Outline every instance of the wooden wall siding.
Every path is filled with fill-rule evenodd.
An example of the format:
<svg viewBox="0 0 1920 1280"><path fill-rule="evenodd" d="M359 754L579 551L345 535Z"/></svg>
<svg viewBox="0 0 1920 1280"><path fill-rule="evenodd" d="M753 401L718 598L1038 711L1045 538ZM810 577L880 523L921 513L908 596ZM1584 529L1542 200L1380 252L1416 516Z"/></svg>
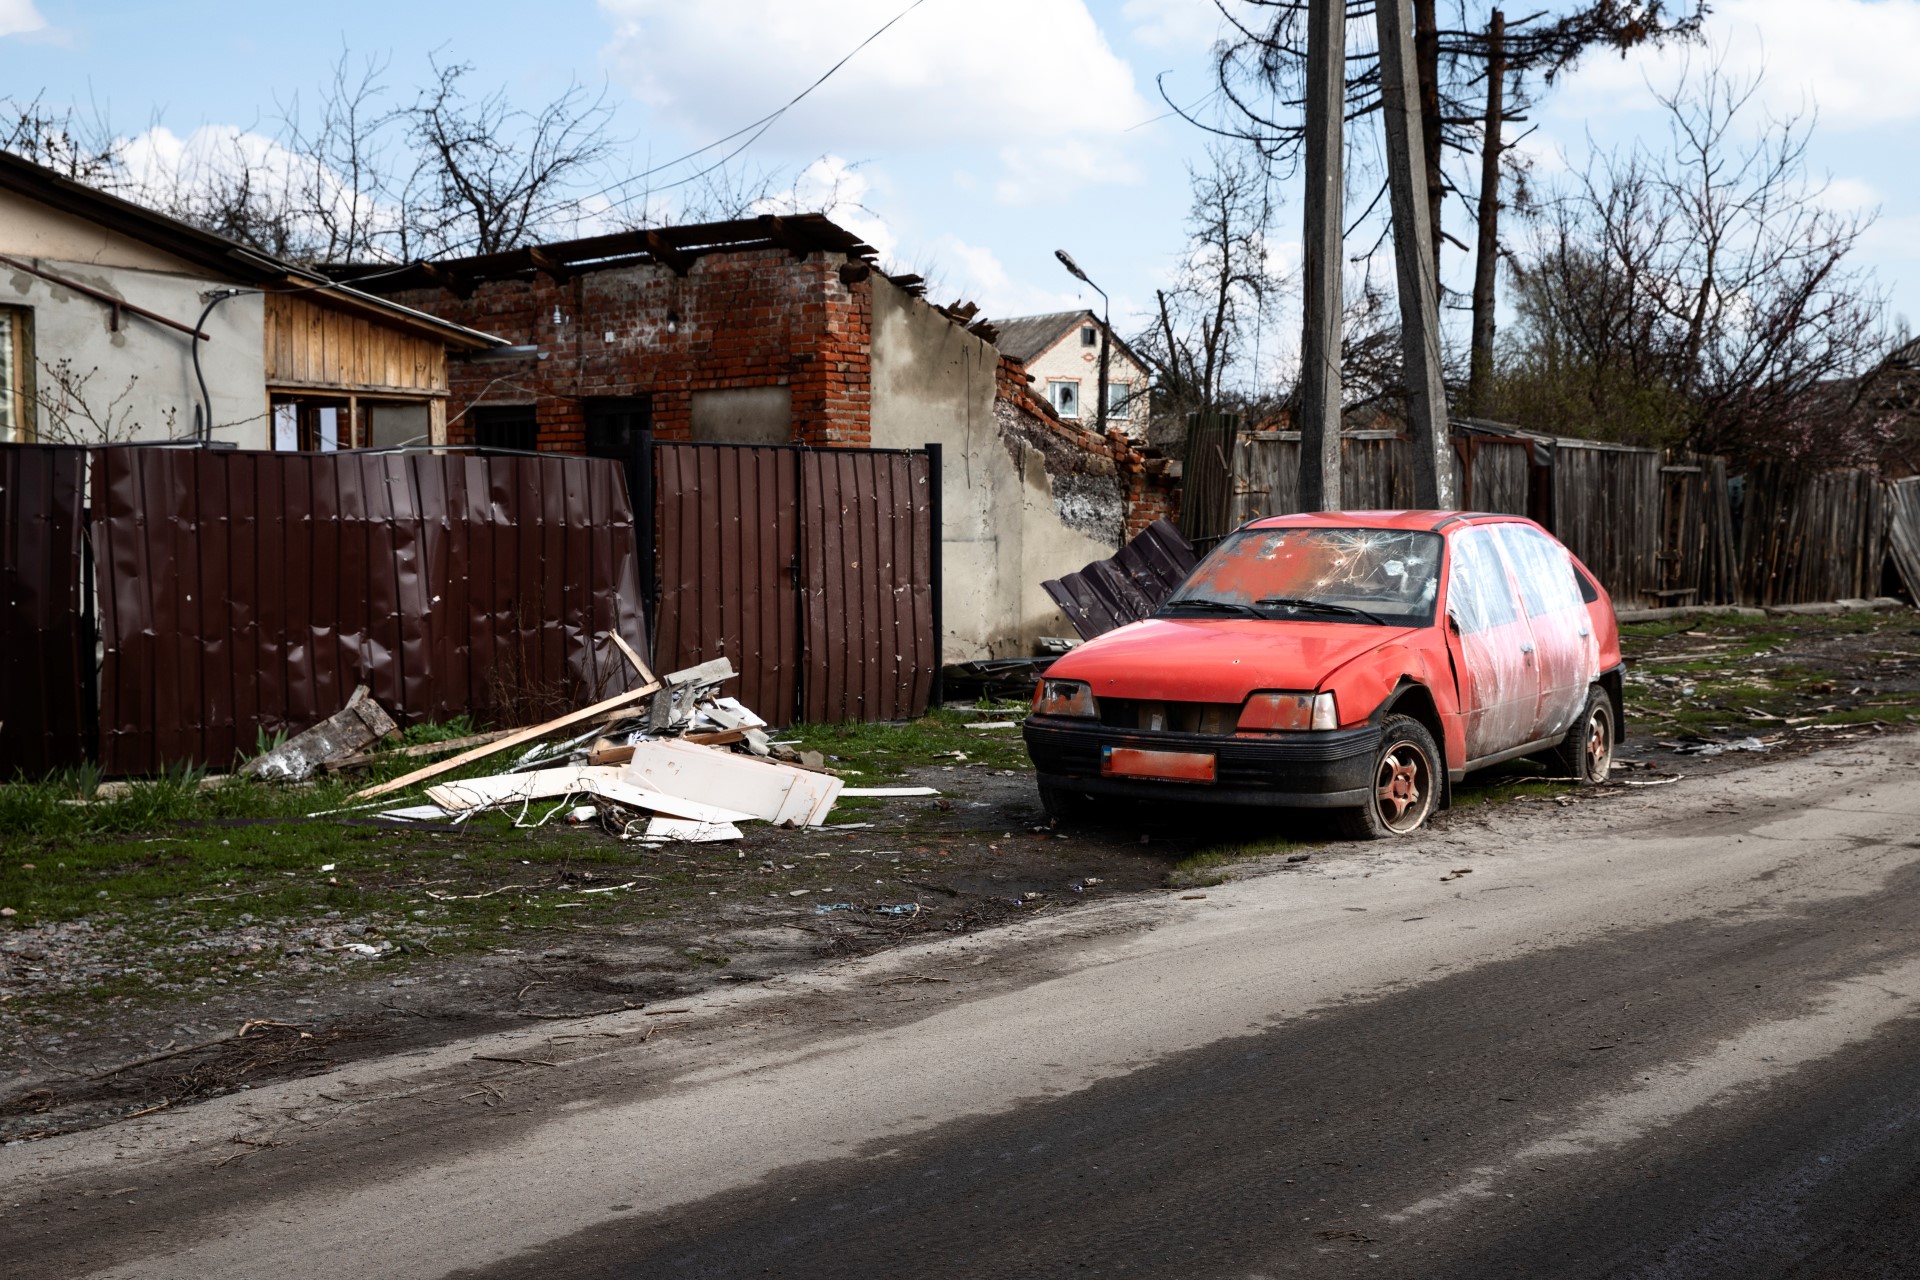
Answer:
<svg viewBox="0 0 1920 1280"><path fill-rule="evenodd" d="M1771 463L1754 467L1746 477L1742 518L1740 564L1744 602L1763 606L1876 596L1886 553L1886 488L1873 474L1855 469L1804 475Z"/></svg>
<svg viewBox="0 0 1920 1280"><path fill-rule="evenodd" d="M1920 603L1920 478L1909 478L1892 483L1887 487L1889 551L1900 577L1912 599Z"/></svg>
<svg viewBox="0 0 1920 1280"><path fill-rule="evenodd" d="M385 391L416 395L444 395L448 389L445 345L434 339L329 306L307 295L267 294L265 301L265 348L266 382L273 387L337 388L348 391Z"/></svg>
<svg viewBox="0 0 1920 1280"><path fill-rule="evenodd" d="M1480 439L1474 442L1470 450L1472 462L1469 485L1458 484L1461 470L1458 448L1455 453L1456 488L1465 506L1475 511L1526 516L1530 514L1531 476L1531 457L1527 446L1516 442Z"/></svg>
<svg viewBox="0 0 1920 1280"><path fill-rule="evenodd" d="M1230 529L1251 520L1299 512L1299 433L1295 431L1243 432L1235 452ZM1351 433L1342 439L1342 508L1348 510L1403 510L1412 500L1411 452L1407 440L1389 432ZM1455 486L1461 484L1461 466L1458 457L1454 458Z"/></svg>

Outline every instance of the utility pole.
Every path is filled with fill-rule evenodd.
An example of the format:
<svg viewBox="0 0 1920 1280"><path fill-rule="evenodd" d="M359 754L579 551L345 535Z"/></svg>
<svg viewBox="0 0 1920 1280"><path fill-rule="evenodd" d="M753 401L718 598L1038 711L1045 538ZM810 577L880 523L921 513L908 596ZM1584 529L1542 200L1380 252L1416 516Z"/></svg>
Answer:
<svg viewBox="0 0 1920 1280"><path fill-rule="evenodd" d="M1309 0L1305 136L1304 311L1299 429L1301 433L1299 499L1303 510L1334 510L1342 505L1341 460L1342 390L1343 244L1345 32L1345 0Z"/></svg>
<svg viewBox="0 0 1920 1280"><path fill-rule="evenodd" d="M1403 363L1407 390L1408 423L1412 441L1415 505L1443 510L1456 505L1438 323L1439 285L1433 249L1434 235L1427 199L1427 179L1411 25L1410 0L1377 0L1376 17L1392 223L1402 324Z"/></svg>
<svg viewBox="0 0 1920 1280"><path fill-rule="evenodd" d="M1065 249L1056 249L1056 257L1072 275L1099 293L1103 300L1103 312L1101 326L1097 382L1097 432L1104 438L1107 428L1109 367L1110 301L1105 293L1090 278Z"/></svg>
<svg viewBox="0 0 1920 1280"><path fill-rule="evenodd" d="M1504 45L1505 23L1501 9L1492 10L1488 31L1487 89L1477 215L1477 240L1473 291L1467 407L1471 415L1483 417L1489 414L1495 338L1495 309L1499 245L1498 232L1503 144L1504 80L1507 68Z"/></svg>

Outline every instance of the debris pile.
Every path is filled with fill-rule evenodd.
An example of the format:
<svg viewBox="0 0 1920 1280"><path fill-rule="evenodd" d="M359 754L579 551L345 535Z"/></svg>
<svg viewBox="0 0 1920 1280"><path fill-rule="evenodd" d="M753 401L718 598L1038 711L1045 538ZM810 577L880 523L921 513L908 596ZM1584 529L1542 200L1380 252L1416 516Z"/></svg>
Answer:
<svg viewBox="0 0 1920 1280"><path fill-rule="evenodd" d="M382 818L412 822L462 821L487 810L510 812L519 826L539 826L561 815L573 822L594 821L621 838L651 843L739 840L738 823L757 820L785 826L822 826L844 786L815 753L797 753L769 737L766 721L720 688L737 675L724 657L657 678L618 635L610 637L641 676L640 687L545 723L434 746L459 753L355 793L358 809L379 809L378 799L466 768L483 759L518 750L508 767L488 776L451 779L426 788L427 803L379 810ZM322 768L354 767L395 753L368 754L365 749L394 731L393 722L361 687L341 712L253 761L247 770L261 778L299 780ZM407 748L406 755L428 755L433 749Z"/></svg>

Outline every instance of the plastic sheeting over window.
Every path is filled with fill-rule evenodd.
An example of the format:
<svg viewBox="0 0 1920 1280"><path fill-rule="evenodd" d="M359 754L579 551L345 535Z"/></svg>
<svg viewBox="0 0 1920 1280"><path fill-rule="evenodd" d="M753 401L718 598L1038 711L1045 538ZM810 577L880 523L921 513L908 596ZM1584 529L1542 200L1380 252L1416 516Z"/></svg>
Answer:
<svg viewBox="0 0 1920 1280"><path fill-rule="evenodd" d="M1569 552L1563 546L1535 528L1518 524L1494 525L1527 613L1540 689L1538 710L1528 737L1533 740L1563 735L1578 716L1597 671L1598 646Z"/></svg>
<svg viewBox="0 0 1920 1280"><path fill-rule="evenodd" d="M1401 626L1430 626L1437 592L1442 541L1438 535L1419 531L1371 529L1265 528L1245 531L1222 544L1167 601L1168 606L1212 602L1277 616L1291 609L1289 616L1304 620L1355 621L1349 610L1364 613L1362 620ZM1300 605L1329 605L1325 614Z"/></svg>
<svg viewBox="0 0 1920 1280"><path fill-rule="evenodd" d="M1455 648L1460 680L1460 703L1465 716L1467 759L1481 759L1529 741L1539 709L1540 688L1530 629L1520 611L1493 526L1462 529L1450 538L1451 561L1447 609L1454 626L1450 642Z"/></svg>

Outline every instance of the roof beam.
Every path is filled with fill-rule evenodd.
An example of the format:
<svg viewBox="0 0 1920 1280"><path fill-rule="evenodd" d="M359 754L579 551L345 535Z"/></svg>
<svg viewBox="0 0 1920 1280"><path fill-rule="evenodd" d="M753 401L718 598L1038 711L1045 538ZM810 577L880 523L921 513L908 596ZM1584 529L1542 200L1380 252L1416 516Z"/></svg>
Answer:
<svg viewBox="0 0 1920 1280"><path fill-rule="evenodd" d="M649 253L658 261L672 269L677 276L686 277L694 261L694 257L674 247L656 230L649 229L644 232L643 241Z"/></svg>
<svg viewBox="0 0 1920 1280"><path fill-rule="evenodd" d="M530 246L526 250L529 259L535 268L549 276L556 285L565 285L573 274L564 264L537 246Z"/></svg>
<svg viewBox="0 0 1920 1280"><path fill-rule="evenodd" d="M422 260L419 265L423 272L435 283L453 293L462 300L470 299L473 294L475 285L472 278L449 270L431 261Z"/></svg>

